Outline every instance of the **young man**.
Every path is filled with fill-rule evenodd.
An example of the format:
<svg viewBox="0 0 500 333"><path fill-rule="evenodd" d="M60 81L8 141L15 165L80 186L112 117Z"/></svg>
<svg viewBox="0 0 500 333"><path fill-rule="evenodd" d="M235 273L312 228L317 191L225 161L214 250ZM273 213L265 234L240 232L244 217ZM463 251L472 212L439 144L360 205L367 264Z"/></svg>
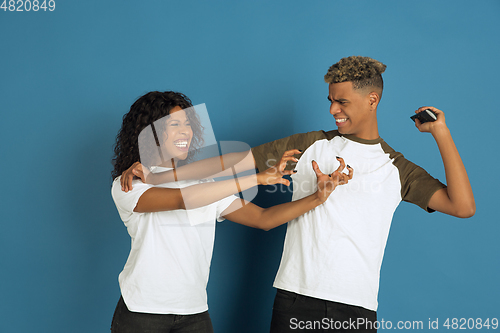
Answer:
<svg viewBox="0 0 500 333"><path fill-rule="evenodd" d="M313 159L328 168L322 171L327 174L338 168L337 156L342 157L354 171L353 179L333 193L325 203L288 223L282 259L274 284L277 289L271 326L271 333L294 332L306 329L308 333L343 330L375 331L379 274L393 213L401 200L413 203L430 212L437 211L463 218L472 216L475 212L474 198L466 171L446 124L444 113L433 107L420 107L415 113L430 109L436 113L437 121L422 123L417 119L415 124L419 131L431 133L436 141L443 160L447 186L432 177L420 167L407 160L380 138L377 123L377 108L383 92L382 74L387 66L369 57L352 56L342 59L328 70L324 80L329 84L330 111L339 130L326 132L322 131L294 135L253 148L252 152L259 170L265 170L270 161L278 161L282 153L292 147L304 151L296 165L293 180L293 201L315 192L315 175L308 167Z"/></svg>
<svg viewBox="0 0 500 333"><path fill-rule="evenodd" d="M297 332L304 328L308 332L323 332L355 329L359 332L375 332L375 327L380 268L393 214L401 200L413 203L429 212L437 211L463 218L472 216L475 212L474 198L465 168L446 125L444 113L433 107L420 107L416 114L430 108L437 116L437 121L422 123L417 119L415 124L419 131L431 133L437 142L444 164L447 186L430 176L425 170L405 159L401 153L395 151L378 135L377 110L383 91L382 74L387 66L369 57L352 56L342 59L328 70L325 80L329 85L330 112L334 117L338 130L326 132L320 131L294 135L255 147L252 151L256 167L262 172L278 161L286 150L298 149L303 151L293 173L293 202L316 192L316 175L310 167L312 160L317 161L326 175L340 167L337 156L343 158L353 171L353 179L333 192L325 203L289 222L281 262L274 285L277 289L270 332ZM135 164L122 175L122 187L127 191L134 175L142 175L140 164Z"/></svg>

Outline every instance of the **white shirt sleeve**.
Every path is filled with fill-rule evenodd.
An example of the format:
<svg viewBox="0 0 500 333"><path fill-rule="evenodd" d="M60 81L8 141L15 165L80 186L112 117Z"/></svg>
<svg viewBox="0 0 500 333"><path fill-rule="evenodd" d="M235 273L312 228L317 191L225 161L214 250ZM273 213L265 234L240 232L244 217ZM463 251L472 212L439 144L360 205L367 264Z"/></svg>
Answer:
<svg viewBox="0 0 500 333"><path fill-rule="evenodd" d="M228 208L235 200L240 199L239 197L235 195L231 195L231 196L225 198L217 202L217 221L220 222L224 221L226 219L220 215L226 210L224 209Z"/></svg>
<svg viewBox="0 0 500 333"><path fill-rule="evenodd" d="M145 184L140 180L133 180L132 183L133 188L131 191L127 192L122 191L120 181L121 175L113 181L111 192L112 196L121 218L124 223L128 222L134 214L142 214L140 213L134 212L134 210L140 197L141 197L143 193L152 187L153 185Z"/></svg>

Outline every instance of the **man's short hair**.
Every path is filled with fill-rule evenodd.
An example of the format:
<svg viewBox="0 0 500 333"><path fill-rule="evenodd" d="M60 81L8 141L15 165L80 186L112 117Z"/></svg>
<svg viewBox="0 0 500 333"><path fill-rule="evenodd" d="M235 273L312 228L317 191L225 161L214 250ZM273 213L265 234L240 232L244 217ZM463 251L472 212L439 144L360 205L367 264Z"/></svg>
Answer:
<svg viewBox="0 0 500 333"><path fill-rule="evenodd" d="M369 57L356 56L344 57L338 62L330 67L326 75L324 77L326 83L339 83L349 81L353 83L353 89L360 89L371 86L380 89L380 94L382 93L383 87L382 73L386 70L386 65L376 60Z"/></svg>

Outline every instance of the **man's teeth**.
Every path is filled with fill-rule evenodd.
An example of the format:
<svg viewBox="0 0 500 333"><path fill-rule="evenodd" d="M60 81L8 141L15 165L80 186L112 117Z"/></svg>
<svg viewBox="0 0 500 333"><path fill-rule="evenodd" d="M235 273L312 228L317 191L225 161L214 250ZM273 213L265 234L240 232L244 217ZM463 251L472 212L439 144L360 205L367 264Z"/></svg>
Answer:
<svg viewBox="0 0 500 333"><path fill-rule="evenodd" d="M345 119L336 119L336 122L341 123L348 121L347 120L347 118L343 118Z"/></svg>
<svg viewBox="0 0 500 333"><path fill-rule="evenodd" d="M182 148L186 148L188 144L188 141L186 140L179 140L175 142L174 141L174 145L177 147Z"/></svg>

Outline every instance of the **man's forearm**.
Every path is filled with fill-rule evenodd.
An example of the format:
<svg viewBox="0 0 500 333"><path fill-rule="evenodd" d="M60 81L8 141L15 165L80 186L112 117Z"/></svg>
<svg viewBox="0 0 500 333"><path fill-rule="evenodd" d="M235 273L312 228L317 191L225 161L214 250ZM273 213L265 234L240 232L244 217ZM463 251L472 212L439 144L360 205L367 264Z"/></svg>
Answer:
<svg viewBox="0 0 500 333"><path fill-rule="evenodd" d="M267 208L262 212L262 216L257 223L256 227L266 230L274 228L290 221L300 216L322 204L322 202L315 193L304 198L294 201L285 203Z"/></svg>
<svg viewBox="0 0 500 333"><path fill-rule="evenodd" d="M457 215L466 216L472 216L475 211L475 203L473 193L465 167L460 156L453 140L450 131L446 126L438 129L432 134L435 139L442 157L446 176L447 188L447 193L450 200L457 212Z"/></svg>
<svg viewBox="0 0 500 333"><path fill-rule="evenodd" d="M266 231L288 222L314 208L321 204L323 201L319 199L317 195L314 194L296 201L285 203L267 208L262 208L250 202L244 202L242 206L234 203L223 212L224 217L234 222L254 228L262 229Z"/></svg>

